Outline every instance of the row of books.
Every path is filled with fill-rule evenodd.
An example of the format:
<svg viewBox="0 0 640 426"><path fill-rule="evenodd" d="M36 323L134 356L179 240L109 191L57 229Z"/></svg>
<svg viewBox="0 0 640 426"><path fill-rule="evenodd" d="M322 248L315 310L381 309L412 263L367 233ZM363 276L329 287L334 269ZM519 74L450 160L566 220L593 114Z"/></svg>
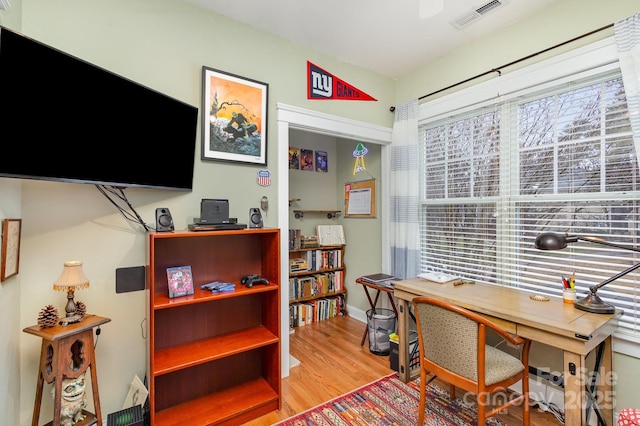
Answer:
<svg viewBox="0 0 640 426"><path fill-rule="evenodd" d="M338 268L342 267L342 252L340 249L330 250L310 250L305 253L308 271L316 271L326 269Z"/></svg>
<svg viewBox="0 0 640 426"><path fill-rule="evenodd" d="M344 314L345 307L344 306L345 301L344 294L332 297L319 299L303 303L298 303L290 305L289 310L289 322L290 328L302 326Z"/></svg>
<svg viewBox="0 0 640 426"><path fill-rule="evenodd" d="M343 271L330 272L299 277L291 277L289 280L289 300L295 300L303 298L312 297L343 290L344 288L344 278Z"/></svg>

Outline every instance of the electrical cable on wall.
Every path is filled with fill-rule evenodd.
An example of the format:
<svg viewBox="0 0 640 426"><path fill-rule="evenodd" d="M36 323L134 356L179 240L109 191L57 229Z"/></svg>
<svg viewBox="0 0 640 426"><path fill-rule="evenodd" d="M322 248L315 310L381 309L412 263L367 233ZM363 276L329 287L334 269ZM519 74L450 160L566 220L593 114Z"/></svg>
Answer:
<svg viewBox="0 0 640 426"><path fill-rule="evenodd" d="M98 190L114 205L126 220L139 224L143 227L145 231L149 231L150 229L133 207L128 200L124 192L123 188L103 185L95 185ZM128 210L120 206L116 201L117 200L126 204Z"/></svg>

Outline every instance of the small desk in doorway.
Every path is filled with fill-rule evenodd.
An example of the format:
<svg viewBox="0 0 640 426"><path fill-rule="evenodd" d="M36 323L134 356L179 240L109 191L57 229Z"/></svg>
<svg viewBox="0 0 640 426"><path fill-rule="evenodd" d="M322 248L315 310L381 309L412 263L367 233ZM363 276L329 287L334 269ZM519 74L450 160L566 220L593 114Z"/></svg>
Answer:
<svg viewBox="0 0 640 426"><path fill-rule="evenodd" d="M381 293L382 292L386 293L397 319L398 317L398 313L394 299L393 295L394 291L394 288L390 286L379 285L366 281L360 277L356 279L356 283L357 283L362 285L370 305L371 309L375 309ZM361 346L364 345L368 335L368 325L365 324L365 329L361 341ZM372 299L369 289L370 288L376 291L374 299Z"/></svg>

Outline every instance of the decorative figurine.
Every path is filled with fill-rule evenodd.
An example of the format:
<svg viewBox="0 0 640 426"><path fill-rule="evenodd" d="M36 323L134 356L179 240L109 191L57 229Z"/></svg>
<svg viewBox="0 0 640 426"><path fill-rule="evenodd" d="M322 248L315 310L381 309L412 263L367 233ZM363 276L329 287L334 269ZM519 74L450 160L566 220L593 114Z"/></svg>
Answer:
<svg viewBox="0 0 640 426"><path fill-rule="evenodd" d="M83 410L86 406L85 381L85 376L83 372L78 378L65 379L62 381L60 426L72 426L76 423L84 419ZM51 392L55 399L55 386L51 391Z"/></svg>

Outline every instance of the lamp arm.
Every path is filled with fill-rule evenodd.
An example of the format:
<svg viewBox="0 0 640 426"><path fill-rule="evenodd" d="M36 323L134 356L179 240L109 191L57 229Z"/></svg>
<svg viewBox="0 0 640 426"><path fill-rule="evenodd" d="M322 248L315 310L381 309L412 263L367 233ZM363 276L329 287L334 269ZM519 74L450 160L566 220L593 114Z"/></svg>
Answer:
<svg viewBox="0 0 640 426"><path fill-rule="evenodd" d="M598 238L588 237L581 237L579 236L574 239L579 240L590 242L591 243L604 245L613 247L621 249L633 251L640 252L639 248L624 246L618 244L612 243L602 240Z"/></svg>
<svg viewBox="0 0 640 426"><path fill-rule="evenodd" d="M639 268L640 268L640 263L638 263L625 270L624 270L617 274L596 285L590 287L591 294L595 294L597 290L613 281L618 279ZM608 242L597 238L576 236L575 239L585 241L596 244L604 245L626 250L640 252L640 249L637 248L624 246L613 243Z"/></svg>
<svg viewBox="0 0 640 426"><path fill-rule="evenodd" d="M624 270L617 274L596 285L590 287L590 291L593 295L594 294L598 291L597 290L613 281L618 279L639 268L640 268L640 263L638 263L634 265L625 270Z"/></svg>

